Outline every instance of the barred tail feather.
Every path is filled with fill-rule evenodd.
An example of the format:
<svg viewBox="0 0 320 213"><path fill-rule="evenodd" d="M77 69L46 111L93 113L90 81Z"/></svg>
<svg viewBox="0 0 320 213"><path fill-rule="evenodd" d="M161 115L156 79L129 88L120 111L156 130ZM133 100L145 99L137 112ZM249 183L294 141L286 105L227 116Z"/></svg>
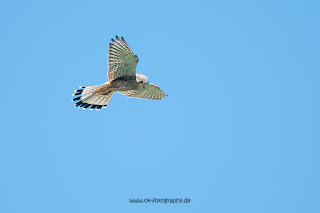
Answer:
<svg viewBox="0 0 320 213"><path fill-rule="evenodd" d="M76 92L72 95L75 96L80 95L70 101L77 101L79 102L75 103L75 107L81 108L81 106L84 110L88 108L91 110L95 109L99 111L102 107L106 108L111 99L112 96L114 92L112 91L105 91L101 93L95 93L95 91L99 89L102 86L100 85L96 86L84 87L80 87L80 89L73 91Z"/></svg>

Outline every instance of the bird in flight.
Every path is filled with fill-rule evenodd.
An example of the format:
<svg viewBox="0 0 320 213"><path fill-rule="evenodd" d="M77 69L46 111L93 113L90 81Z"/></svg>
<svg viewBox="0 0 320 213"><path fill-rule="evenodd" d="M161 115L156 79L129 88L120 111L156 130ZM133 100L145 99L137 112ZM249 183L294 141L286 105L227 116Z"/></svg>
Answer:
<svg viewBox="0 0 320 213"><path fill-rule="evenodd" d="M112 39L110 44L109 42L108 61L108 79L109 81L103 84L95 86L81 86L80 89L74 91L73 96L79 96L71 100L76 101L75 107L92 110L94 109L99 110L103 107L106 108L110 101L115 91L116 91L129 97L137 98L160 99L168 96L156 85L149 83L147 76L140 74L136 74L136 66L139 60L136 54L135 56L123 37L115 36L116 40Z"/></svg>

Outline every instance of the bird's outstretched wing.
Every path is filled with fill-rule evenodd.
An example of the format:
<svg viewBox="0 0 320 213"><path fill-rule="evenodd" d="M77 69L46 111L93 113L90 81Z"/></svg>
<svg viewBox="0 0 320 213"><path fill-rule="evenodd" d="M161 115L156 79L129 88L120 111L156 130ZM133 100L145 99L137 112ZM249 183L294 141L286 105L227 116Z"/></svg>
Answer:
<svg viewBox="0 0 320 213"><path fill-rule="evenodd" d="M167 95L156 85L148 83L149 84L144 85L144 87L140 89L134 90L122 91L118 91L118 92L127 96L128 97L150 99L160 99L166 97Z"/></svg>
<svg viewBox="0 0 320 213"><path fill-rule="evenodd" d="M134 55L132 51L122 36L121 39L117 36L115 36L116 40L112 39L111 38L111 43L109 44L108 61L108 76L109 82L110 82L120 77L130 75L135 76L135 71L138 60L138 57Z"/></svg>

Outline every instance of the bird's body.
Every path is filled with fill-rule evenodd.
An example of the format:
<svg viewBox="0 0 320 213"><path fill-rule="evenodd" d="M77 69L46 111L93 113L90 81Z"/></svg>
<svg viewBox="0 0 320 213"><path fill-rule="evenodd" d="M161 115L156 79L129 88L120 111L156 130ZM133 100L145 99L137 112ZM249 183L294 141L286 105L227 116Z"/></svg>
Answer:
<svg viewBox="0 0 320 213"><path fill-rule="evenodd" d="M112 43L109 44L108 67L109 68L108 73L109 82L101 85L86 87L80 87L80 90L76 90L74 95L81 95L78 97L71 100L74 101L78 101L74 106L85 109L91 106L90 110L94 109L99 110L103 107L107 106L114 92L117 91L129 97L139 98L160 99L167 96L158 86L149 83L148 78L144 75L135 73L136 66L138 62L138 58L131 50L123 38L122 36L120 41L119 36L115 36L117 41L111 39Z"/></svg>
<svg viewBox="0 0 320 213"><path fill-rule="evenodd" d="M115 91L125 91L137 89L140 89L142 84L137 82L135 77L131 76L125 76L118 78L109 83L110 90Z"/></svg>

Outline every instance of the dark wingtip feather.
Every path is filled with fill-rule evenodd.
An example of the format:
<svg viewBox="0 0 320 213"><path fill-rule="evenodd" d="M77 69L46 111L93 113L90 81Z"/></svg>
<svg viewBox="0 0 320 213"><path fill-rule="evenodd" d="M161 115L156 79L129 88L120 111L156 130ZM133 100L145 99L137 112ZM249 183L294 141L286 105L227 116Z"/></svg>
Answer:
<svg viewBox="0 0 320 213"><path fill-rule="evenodd" d="M81 96L78 97L73 99L71 100L73 101L80 100L81 98Z"/></svg>
<svg viewBox="0 0 320 213"><path fill-rule="evenodd" d="M79 108L80 108L86 105L87 104L82 102L78 107Z"/></svg>
<svg viewBox="0 0 320 213"><path fill-rule="evenodd" d="M118 36L116 34L115 37L117 40L120 40Z"/></svg>
<svg viewBox="0 0 320 213"><path fill-rule="evenodd" d="M90 110L94 110L94 109L98 111L102 108L106 108L108 106L106 105L94 105L86 103L84 103L81 101L80 101L76 103L75 106L76 107L81 108L81 106L83 110L87 109L88 107Z"/></svg>
<svg viewBox="0 0 320 213"><path fill-rule="evenodd" d="M91 104L87 104L87 102L83 107L84 109L88 108Z"/></svg>
<svg viewBox="0 0 320 213"><path fill-rule="evenodd" d="M92 105L90 108L90 110L94 110L97 106L98 105Z"/></svg>
<svg viewBox="0 0 320 213"><path fill-rule="evenodd" d="M80 102L75 103L75 107L77 107L82 104L84 103L82 101L78 101Z"/></svg>

